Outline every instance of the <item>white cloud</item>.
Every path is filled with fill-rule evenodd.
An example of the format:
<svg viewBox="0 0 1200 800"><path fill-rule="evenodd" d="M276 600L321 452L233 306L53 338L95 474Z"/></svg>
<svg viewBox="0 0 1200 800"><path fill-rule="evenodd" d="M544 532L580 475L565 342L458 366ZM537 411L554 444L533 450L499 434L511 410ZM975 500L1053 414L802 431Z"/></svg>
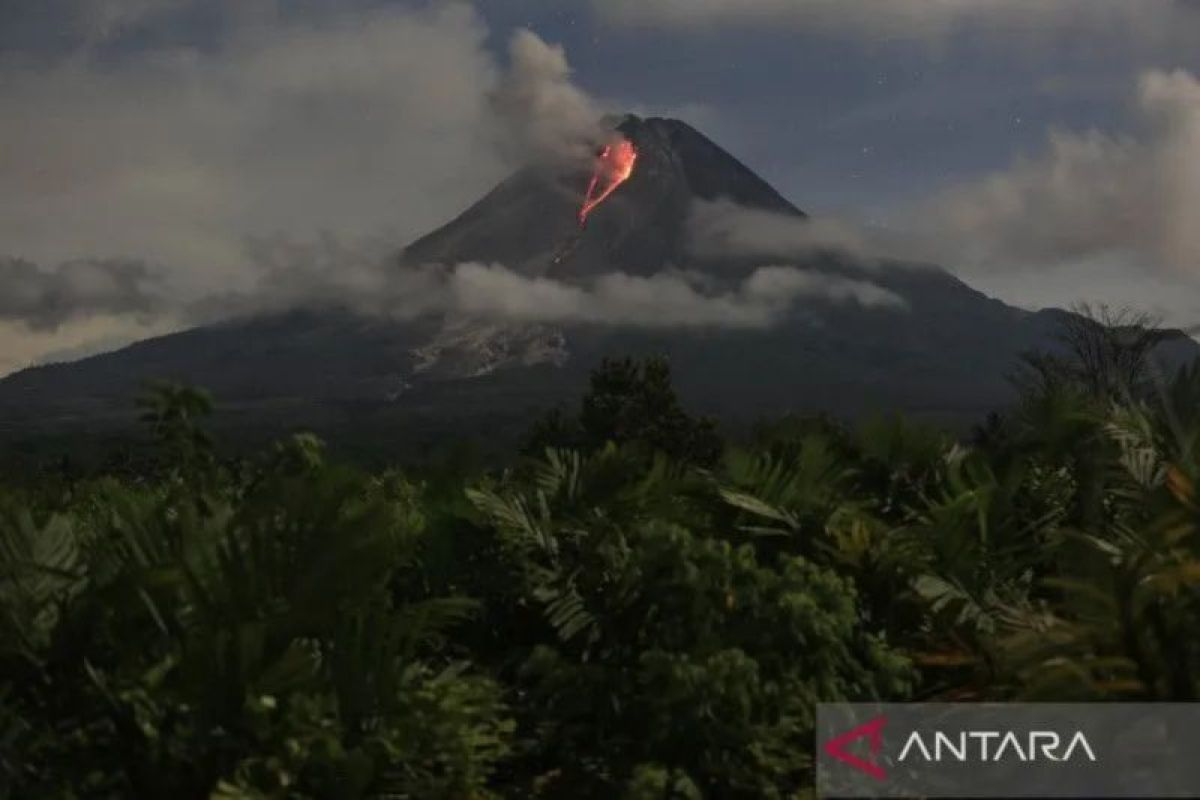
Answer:
<svg viewBox="0 0 1200 800"><path fill-rule="evenodd" d="M0 376L36 363L64 360L113 349L139 340L169 332L170 326L126 316L96 315L65 322L53 331L30 330L22 324L0 319Z"/></svg>
<svg viewBox="0 0 1200 800"><path fill-rule="evenodd" d="M872 283L786 266L763 266L735 287L722 291L707 290L684 273L658 273L649 277L612 272L579 285L538 277L524 277L499 265L460 264L452 272L449 283L450 306L457 313L478 317L546 323L577 323L647 327L726 327L756 329L776 324L801 300L847 303L868 307L906 307L903 299Z"/></svg>
<svg viewBox="0 0 1200 800"><path fill-rule="evenodd" d="M817 218L804 218L740 206L726 199L713 201L697 201L693 203L687 227L689 249L696 255L714 257L732 256L753 258L762 260L791 258L817 251L832 250L861 256L866 254L868 247L864 236L854 225L833 219Z"/></svg>
<svg viewBox="0 0 1200 800"><path fill-rule="evenodd" d="M1052 132L1047 149L1036 157L1019 159L1007 170L957 185L910 215L909 226L927 253L967 271L1040 270L1085 262L1119 259L1144 268L1200 280L1200 175L1200 80L1185 71L1146 73L1138 86L1138 107L1144 119L1146 134L1137 138L1113 136L1097 132Z"/></svg>
<svg viewBox="0 0 1200 800"><path fill-rule="evenodd" d="M801 300L856 304L867 307L905 308L903 299L876 284L784 266L760 267L738 285L725 291L707 291L685 274L666 272L644 277L620 273L605 274L580 286L545 278L524 277L498 265L463 264L454 269L449 282L450 305L456 312L468 315L531 322L569 322L654 328L704 327L719 328L766 328L778 322Z"/></svg>
<svg viewBox="0 0 1200 800"><path fill-rule="evenodd" d="M903 298L871 282L788 266L763 266L739 281L723 283L701 273L671 271L645 276L612 272L572 281L522 274L499 264L465 263L454 265L399 266L386 257L378 242L345 243L329 235L310 242L264 240L255 244L253 256L260 269L259 289L223 298L216 315L256 313L277 308L335 306L401 321L429 314L502 323L570 323L647 328L766 328L778 322L800 301L842 304L851 303L870 308L906 308ZM202 316L214 313L210 304L194 310Z"/></svg>
<svg viewBox="0 0 1200 800"><path fill-rule="evenodd" d="M381 240L346 241L327 235L306 241L272 238L253 241L250 254L260 277L256 289L211 299L190 310L198 318L251 314L288 308L333 306L395 320L407 320L430 314L498 323L551 323L656 328L765 328L778 323L800 302L854 304L868 308L906 309L903 298L869 281L784 265L759 267L739 281L721 281L703 273L668 271L646 276L612 272L570 281L522 274L500 264L398 265Z"/></svg>
<svg viewBox="0 0 1200 800"><path fill-rule="evenodd" d="M1100 258L1061 266L1039 272L1035 280L1026 272L999 269L976 271L969 276L970 286L1019 306L1034 309L1049 307L1067 308L1083 302L1095 307L1107 305L1113 308L1131 308L1146 312L1170 325L1192 329L1200 320L1200 285L1184 276L1149 271L1121 258Z"/></svg>

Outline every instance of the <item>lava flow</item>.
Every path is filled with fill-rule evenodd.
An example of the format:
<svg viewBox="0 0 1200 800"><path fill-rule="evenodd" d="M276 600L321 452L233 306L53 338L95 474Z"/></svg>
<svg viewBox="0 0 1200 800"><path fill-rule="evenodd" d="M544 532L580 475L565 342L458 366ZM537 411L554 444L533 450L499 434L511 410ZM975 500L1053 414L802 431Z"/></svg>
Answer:
<svg viewBox="0 0 1200 800"><path fill-rule="evenodd" d="M579 223L582 228L591 211L605 200L623 183L632 175L638 153L634 145L627 139L623 138L615 142L604 146L598 154L593 174L588 186L584 202L579 212Z"/></svg>

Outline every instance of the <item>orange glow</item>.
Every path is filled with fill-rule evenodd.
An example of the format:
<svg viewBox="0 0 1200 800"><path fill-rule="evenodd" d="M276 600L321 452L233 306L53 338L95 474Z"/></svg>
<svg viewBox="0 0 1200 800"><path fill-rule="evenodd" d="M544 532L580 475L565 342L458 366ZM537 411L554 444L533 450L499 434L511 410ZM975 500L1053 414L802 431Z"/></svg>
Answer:
<svg viewBox="0 0 1200 800"><path fill-rule="evenodd" d="M591 211L605 200L623 183L632 175L637 157L637 150L629 140L623 138L613 143L605 146L598 155L592 177L589 183L584 202L579 213L579 224L583 225Z"/></svg>

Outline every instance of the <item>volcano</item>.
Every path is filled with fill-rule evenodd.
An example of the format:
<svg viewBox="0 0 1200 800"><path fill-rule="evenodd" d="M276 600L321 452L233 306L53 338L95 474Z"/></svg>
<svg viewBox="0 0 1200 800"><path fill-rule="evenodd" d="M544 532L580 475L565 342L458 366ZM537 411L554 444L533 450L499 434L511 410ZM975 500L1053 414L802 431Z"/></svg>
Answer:
<svg viewBox="0 0 1200 800"><path fill-rule="evenodd" d="M829 411L852 418L879 410L899 411L953 425L975 421L1012 400L1008 376L1025 350L1051 347L1066 311L1024 311L985 296L940 268L909 265L872 269L838 254L806 252L782 262L821 275L867 281L903 302L882 306L812 297L771 326L656 328L598 324L516 323L441 314L400 322L335 308L309 308L198 327L71 363L34 366L0 380L0 437L10 442L37 436L121 431L132 422L131 399L148 379L170 379L206 387L219 399L217 424L255 440L298 428L311 429L335 441L433 444L450 435L486 430L492 442L523 431L536 413L581 394L589 371L605 356L667 355L686 404L695 410L741 421L788 412ZM517 171L451 222L413 242L394 258L396 271L420 265L501 264L518 275L583 285L605 275L653 276L684 269L717 287L735 284L766 264L748 255L697 253L691 245L689 219L700 202L804 221L805 214L741 162L692 127L677 120L627 116L612 131L637 158L601 203L580 213L597 171L536 164ZM1163 346L1166 357L1178 362L1200 353L1182 333Z"/></svg>
<svg viewBox="0 0 1200 800"><path fill-rule="evenodd" d="M670 266L695 265L695 257L687 250L687 222L695 201L727 201L739 207L801 218L806 216L765 181L723 149L685 123L667 119L626 117L615 129L637 151L636 168L612 195L590 213L582 233L579 224L580 201L590 180L587 172L532 166L518 171L453 221L411 244L400 257L410 263L498 262L525 275L584 276L618 271L633 274L653 274Z"/></svg>

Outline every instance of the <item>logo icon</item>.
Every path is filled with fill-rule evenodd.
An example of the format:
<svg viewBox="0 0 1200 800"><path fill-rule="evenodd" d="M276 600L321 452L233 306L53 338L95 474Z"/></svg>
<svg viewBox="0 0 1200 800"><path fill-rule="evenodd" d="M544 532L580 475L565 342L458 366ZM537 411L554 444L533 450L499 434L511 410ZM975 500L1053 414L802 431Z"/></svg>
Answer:
<svg viewBox="0 0 1200 800"><path fill-rule="evenodd" d="M881 716L854 728L826 742L824 746L825 752L832 757L880 781L886 780L886 772L875 760L882 747L882 730L886 722L886 717ZM865 760L846 751L846 746L862 738L869 739L870 760Z"/></svg>

